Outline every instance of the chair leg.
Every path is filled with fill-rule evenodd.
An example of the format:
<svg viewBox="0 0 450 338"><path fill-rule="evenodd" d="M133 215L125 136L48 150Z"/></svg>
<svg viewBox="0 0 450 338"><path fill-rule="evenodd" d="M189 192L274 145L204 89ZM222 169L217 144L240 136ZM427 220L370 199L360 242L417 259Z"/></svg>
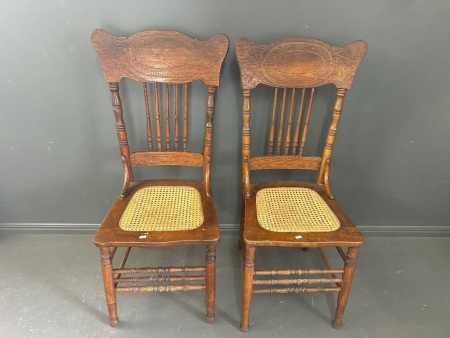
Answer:
<svg viewBox="0 0 450 338"><path fill-rule="evenodd" d="M252 297L253 283L254 269L254 265L255 247L244 245L245 250L244 271L243 279L242 300L242 306L241 325L240 327L241 331L246 332L249 326L249 318L250 308Z"/></svg>
<svg viewBox="0 0 450 338"><path fill-rule="evenodd" d="M115 327L119 321L117 315L116 296L114 284L112 263L111 256L111 252L109 247L100 247L101 262L103 279L104 283L105 292L106 300L107 305L109 314L109 322L112 327Z"/></svg>
<svg viewBox="0 0 450 338"><path fill-rule="evenodd" d="M333 320L332 325L335 328L340 328L342 325L342 321L344 312L348 299L353 278L355 266L359 248L349 248L346 257L343 276L342 277L343 281L341 285L341 290L338 295L337 306L335 315L335 319Z"/></svg>
<svg viewBox="0 0 450 338"><path fill-rule="evenodd" d="M215 300L216 278L216 244L211 244L206 246L206 268L205 266L206 274L206 302L207 314L206 319L208 323L213 323L215 319Z"/></svg>

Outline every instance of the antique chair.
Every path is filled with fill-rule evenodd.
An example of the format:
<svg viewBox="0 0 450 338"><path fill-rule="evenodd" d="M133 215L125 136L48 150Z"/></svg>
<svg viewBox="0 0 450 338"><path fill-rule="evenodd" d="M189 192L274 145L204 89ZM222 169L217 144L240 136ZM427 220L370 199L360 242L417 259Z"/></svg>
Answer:
<svg viewBox="0 0 450 338"><path fill-rule="evenodd" d="M220 237L216 212L211 192L211 180L210 176L213 132L213 117L215 110L215 96L219 81L221 67L228 50L228 38L224 35L219 35L207 41L198 41L178 32L157 30L141 32L128 37L115 37L102 30L94 30L91 35L92 44L99 58L105 79L110 89L123 170L123 187L119 197L112 206L95 235L94 244L100 248L101 262L110 326L118 325L116 301L116 292L201 290L206 288L206 322L213 323L215 314L215 251ZM206 264L199 266L165 267L125 267L131 248L166 247L187 245L206 246ZM145 125L145 150L132 151L123 118L131 118L129 108L124 115L124 108L133 107L124 103L119 92L119 80L127 78L126 84L140 82L143 90L141 105L143 121L136 125ZM197 179L182 178L170 179L154 179L136 180L135 168L157 166L198 167ZM206 113L191 111L192 81L202 80ZM193 119L196 125L204 124L204 134L197 151L190 150ZM126 248L124 257L118 266L113 267L113 258L118 248ZM122 94L131 94L132 90L128 88ZM166 167L160 167L159 172L167 172Z"/></svg>
<svg viewBox="0 0 450 338"><path fill-rule="evenodd" d="M242 210L239 247L243 249L244 265L241 330L248 331L250 306L253 294L315 292L339 292L333 327L340 328L351 285L358 251L363 243L363 236L335 201L329 183L330 161L346 90L350 88L355 73L366 52L366 42L356 41L343 47L335 47L316 39L297 37L279 39L267 45L258 45L245 38L238 40L235 47L243 96L242 157ZM316 269L289 269L282 267L276 270L255 270L255 252L257 247L282 247L317 248L325 264ZM313 104L317 99L322 100L319 105L328 114L325 128L318 122L319 130L315 135L319 146L308 145L313 116L319 113ZM343 268L333 268L325 253L326 247L335 247L344 262ZM275 181L268 179L275 171L265 171L261 182L255 183L253 178L260 170L279 170L283 175ZM303 171L316 173L311 182L299 174ZM265 91L251 99L252 90L261 89L260 84ZM257 133L251 134L251 121L258 124ZM260 101L267 101L267 110L262 112ZM273 91L273 100L266 100L267 94ZM257 111L251 112L254 106L258 107ZM319 155L312 154L318 149ZM265 134L267 141L261 140ZM266 130L261 124L266 123ZM322 90L324 95L318 96Z"/></svg>

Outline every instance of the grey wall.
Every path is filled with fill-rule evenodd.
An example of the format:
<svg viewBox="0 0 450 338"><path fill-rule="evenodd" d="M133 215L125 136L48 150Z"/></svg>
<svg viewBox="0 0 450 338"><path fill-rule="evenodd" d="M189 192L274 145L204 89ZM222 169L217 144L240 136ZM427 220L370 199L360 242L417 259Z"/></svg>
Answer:
<svg viewBox="0 0 450 338"><path fill-rule="evenodd" d="M108 91L103 81L99 64L90 45L89 35L94 28L102 28L116 35L127 35L145 29L175 29L200 39L206 39L218 33L228 34L232 46L241 35L263 44L284 36L301 35L319 38L333 44L345 44L356 39L364 39L369 44L369 51L354 81L354 87L348 94L336 145L331 177L335 195L356 223L363 226L391 226L450 229L448 217L450 194L450 143L447 136L450 129L450 23L450 4L449 0L307 1L238 0L104 1L40 1L25 0L21 1L0 1L0 84L1 106L0 141L0 226L72 224L81 228L87 224L98 224L120 191L121 171ZM221 224L238 224L240 186L239 161L240 134L240 102L237 67L232 47L226 60L217 105L213 185Z"/></svg>

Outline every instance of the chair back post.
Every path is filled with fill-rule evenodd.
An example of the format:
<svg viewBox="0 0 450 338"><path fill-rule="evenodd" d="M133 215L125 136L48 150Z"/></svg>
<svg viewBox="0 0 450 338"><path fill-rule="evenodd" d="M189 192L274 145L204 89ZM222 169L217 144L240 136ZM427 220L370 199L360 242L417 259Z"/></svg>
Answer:
<svg viewBox="0 0 450 338"><path fill-rule="evenodd" d="M205 183L206 194L209 196L211 195L211 156L212 152L213 130L213 121L215 110L215 95L217 90L217 86L208 85L208 93L206 111L206 118L204 138L203 164L203 171L202 176Z"/></svg>
<svg viewBox="0 0 450 338"><path fill-rule="evenodd" d="M317 178L317 184L328 184L328 181L325 180L325 176L328 175L333 148L336 138L339 120L343 107L343 103L347 89L339 88L338 87L337 92L330 124L326 138L319 172Z"/></svg>
<svg viewBox="0 0 450 338"><path fill-rule="evenodd" d="M251 89L243 89L243 111L242 134L242 183L244 191L244 197L251 197L250 172L250 159L251 157L250 150L251 126L250 128L251 106L250 98L251 96Z"/></svg>
<svg viewBox="0 0 450 338"><path fill-rule="evenodd" d="M130 181L134 181L132 167L130 157L130 151L127 136L125 124L123 117L123 110L119 92L119 82L109 82L109 88L111 92L111 96L113 111L115 117L116 123L116 129L123 168L123 185L122 190L120 196L125 198Z"/></svg>

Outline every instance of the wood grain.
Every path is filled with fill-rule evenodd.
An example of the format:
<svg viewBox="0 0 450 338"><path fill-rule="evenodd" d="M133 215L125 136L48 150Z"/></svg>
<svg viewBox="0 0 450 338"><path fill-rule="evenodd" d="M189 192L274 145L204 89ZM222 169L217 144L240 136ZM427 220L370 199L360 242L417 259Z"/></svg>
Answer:
<svg viewBox="0 0 450 338"><path fill-rule="evenodd" d="M182 83L191 82L195 80L202 80L206 85L219 86L220 72L223 60L228 50L228 38L224 35L218 35L207 41L200 41L178 32L162 30L156 30L141 32L128 37L116 37L100 29L96 29L91 34L91 42L101 62L104 76L106 82L117 82L124 77L143 82Z"/></svg>
<svg viewBox="0 0 450 338"><path fill-rule="evenodd" d="M269 44L259 45L246 38L239 39L236 44L235 50L241 72L241 88L246 89L253 89L259 84L264 84L276 87L316 87L328 84L334 84L339 88L350 89L354 75L367 50L367 44L361 40L356 41L342 47L333 46L317 39L301 37L282 38Z"/></svg>

